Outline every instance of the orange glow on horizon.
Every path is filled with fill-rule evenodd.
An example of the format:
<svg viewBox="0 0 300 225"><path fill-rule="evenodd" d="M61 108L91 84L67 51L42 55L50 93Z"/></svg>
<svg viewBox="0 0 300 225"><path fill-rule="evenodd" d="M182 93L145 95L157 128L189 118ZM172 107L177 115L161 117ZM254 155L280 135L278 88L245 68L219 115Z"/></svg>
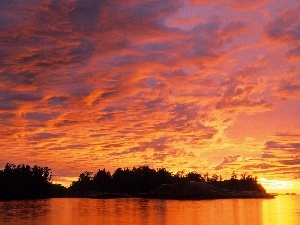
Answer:
<svg viewBox="0 0 300 225"><path fill-rule="evenodd" d="M287 193L293 193L300 194L300 182L295 181L277 180L268 179L264 178L260 178L259 181L269 194L270 193L278 193L282 194Z"/></svg>

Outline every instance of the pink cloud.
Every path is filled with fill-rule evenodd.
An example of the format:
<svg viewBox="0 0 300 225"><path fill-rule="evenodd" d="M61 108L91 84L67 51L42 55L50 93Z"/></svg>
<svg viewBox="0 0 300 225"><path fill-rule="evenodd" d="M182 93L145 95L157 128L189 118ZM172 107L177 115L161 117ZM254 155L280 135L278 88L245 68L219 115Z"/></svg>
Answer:
<svg viewBox="0 0 300 225"><path fill-rule="evenodd" d="M300 85L299 78L298 80L296 75L293 80L285 80L278 84L277 94L284 99L288 99L286 98L293 99L299 99Z"/></svg>
<svg viewBox="0 0 300 225"><path fill-rule="evenodd" d="M266 27L266 32L269 37L275 39L285 41L293 40L291 41L299 40L300 37L298 23L299 25L299 17L297 16L300 12L300 8L299 7L295 9L289 9L282 11L280 15L274 20L269 23Z"/></svg>
<svg viewBox="0 0 300 225"><path fill-rule="evenodd" d="M234 0L229 2L225 0L209 1L211 0L190 0L191 4L194 5L208 5L219 4L224 5L232 10L237 11L247 11L256 10L269 3L273 1L269 0L255 0L250 2L246 0Z"/></svg>

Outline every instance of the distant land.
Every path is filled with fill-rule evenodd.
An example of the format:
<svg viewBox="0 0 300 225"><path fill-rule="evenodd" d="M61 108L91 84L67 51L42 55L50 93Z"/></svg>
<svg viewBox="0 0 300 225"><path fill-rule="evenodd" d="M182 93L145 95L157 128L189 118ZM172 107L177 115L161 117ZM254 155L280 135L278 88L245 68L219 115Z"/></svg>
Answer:
<svg viewBox="0 0 300 225"><path fill-rule="evenodd" d="M257 177L253 177L245 173L240 175L240 179L237 179L238 175L233 172L229 180L225 180L216 174L210 175L207 173L203 175L195 172L184 174L180 172L173 174L164 168L155 169L145 166L133 167L132 169L126 168L118 168L112 174L104 169L100 169L93 177L91 172L86 171L80 174L78 180L73 182L69 188L64 187L61 185L52 183L52 174L51 169L47 167L33 166L22 164L18 165L7 163L4 169L0 171L0 200L23 199L34 199L56 197L77 197L100 198L120 198L133 197L146 198L169 199L208 199L231 198L273 198L275 194L268 194L262 185L257 182Z"/></svg>
<svg viewBox="0 0 300 225"><path fill-rule="evenodd" d="M268 193L275 196L280 195L297 195L297 193Z"/></svg>

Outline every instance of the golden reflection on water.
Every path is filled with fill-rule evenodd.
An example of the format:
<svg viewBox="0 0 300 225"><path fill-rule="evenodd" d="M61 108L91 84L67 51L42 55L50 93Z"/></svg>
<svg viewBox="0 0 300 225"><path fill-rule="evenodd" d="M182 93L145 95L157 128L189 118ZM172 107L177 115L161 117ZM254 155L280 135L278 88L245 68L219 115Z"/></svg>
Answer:
<svg viewBox="0 0 300 225"><path fill-rule="evenodd" d="M211 225L215 224L230 225L300 225L300 208L299 204L300 196L279 196L274 199L238 199L216 200L188 201L164 200L136 199L75 199L69 198L63 199L53 199L33 201L22 201L0 202L0 225L22 224L39 225L70 225L107 225L111 224L122 225L183 225Z"/></svg>
<svg viewBox="0 0 300 225"><path fill-rule="evenodd" d="M263 201L263 205L262 209L264 217L263 218L263 224L266 225L299 225L300 223L300 196L298 195L293 196L284 195L280 195L282 196L278 196L272 201Z"/></svg>
<svg viewBox="0 0 300 225"><path fill-rule="evenodd" d="M154 225L163 224L170 224L174 225L179 224L216 224L231 225L233 224L248 225L262 224L261 205L261 201L256 199L242 200L244 199L222 200L198 201L181 201L159 200L137 199L113 199L109 200L81 199L67 199L65 202L62 198L57 208L57 200L52 202L52 206L53 210L49 217L45 218L48 224L108 224L131 225L142 224Z"/></svg>

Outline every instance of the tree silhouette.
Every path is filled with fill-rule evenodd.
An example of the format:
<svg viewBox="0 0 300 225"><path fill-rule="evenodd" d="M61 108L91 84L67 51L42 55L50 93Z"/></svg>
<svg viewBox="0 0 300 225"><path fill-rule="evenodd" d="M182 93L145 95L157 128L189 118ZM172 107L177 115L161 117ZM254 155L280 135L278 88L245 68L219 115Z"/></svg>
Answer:
<svg viewBox="0 0 300 225"><path fill-rule="evenodd" d="M231 176L231 180L237 180L237 174L233 171Z"/></svg>
<svg viewBox="0 0 300 225"><path fill-rule="evenodd" d="M111 185L112 177L110 173L111 172L106 171L105 169L101 170L99 169L97 173L94 175L93 179L94 187L98 190L102 191L106 191L110 189Z"/></svg>
<svg viewBox="0 0 300 225"><path fill-rule="evenodd" d="M50 168L46 167L41 167L36 165L32 167L24 164L16 165L7 163L2 171L0 169L0 199L14 199L37 198L56 197L68 194L82 197L86 196L90 196L90 193L110 193L133 194L139 194L148 193L166 184L179 184L181 187L188 183L192 184L196 183L208 183L213 186L229 190L248 190L261 192L265 192L264 188L257 182L257 178L242 172L240 181L237 178L237 174L233 172L230 180L223 180L221 176L214 174L210 177L208 173L202 175L196 172L185 173L183 169L174 175L166 170L165 168L153 169L148 166L133 167L132 169L126 168L119 168L112 174L105 169L99 169L94 177L92 172L86 171L80 174L77 181L73 181L70 187L67 189L58 184L52 184L52 173Z"/></svg>
<svg viewBox="0 0 300 225"><path fill-rule="evenodd" d="M193 181L200 182L204 182L204 178L199 174L195 172L189 172L186 176L187 181Z"/></svg>
<svg viewBox="0 0 300 225"><path fill-rule="evenodd" d="M141 166L139 167L133 167L132 169L126 168L117 168L112 175L104 169L99 170L92 178L92 173L86 171L80 174L78 180L72 183L69 189L71 194L79 194L79 196L83 196L88 195L88 192L93 191L96 193L116 193L131 194L151 192L164 184L183 184L190 182L209 183L210 185L229 190L248 190L265 191L261 186L257 184L257 178L254 178L250 175L246 176L246 172L239 181L237 178L237 174L233 172L230 180L223 180L222 176L215 174L213 174L210 178L208 172L203 175L196 172L192 172L186 173L182 170L173 175L164 168L160 168L155 170L150 168L149 166Z"/></svg>
<svg viewBox="0 0 300 225"><path fill-rule="evenodd" d="M246 177L247 173L242 173L241 176L241 180L246 180Z"/></svg>
<svg viewBox="0 0 300 225"><path fill-rule="evenodd" d="M23 164L17 165L7 163L4 168L4 170L0 170L0 199L11 199L34 198L41 198L49 196L52 192L51 187L52 189L51 182L51 170L47 167L40 167L36 165L32 168L28 165Z"/></svg>
<svg viewBox="0 0 300 225"><path fill-rule="evenodd" d="M218 180L219 176L217 174L213 174L211 180L213 182L219 181Z"/></svg>
<svg viewBox="0 0 300 225"><path fill-rule="evenodd" d="M210 182L209 173L208 172L204 174L204 178L205 182L209 183Z"/></svg>

